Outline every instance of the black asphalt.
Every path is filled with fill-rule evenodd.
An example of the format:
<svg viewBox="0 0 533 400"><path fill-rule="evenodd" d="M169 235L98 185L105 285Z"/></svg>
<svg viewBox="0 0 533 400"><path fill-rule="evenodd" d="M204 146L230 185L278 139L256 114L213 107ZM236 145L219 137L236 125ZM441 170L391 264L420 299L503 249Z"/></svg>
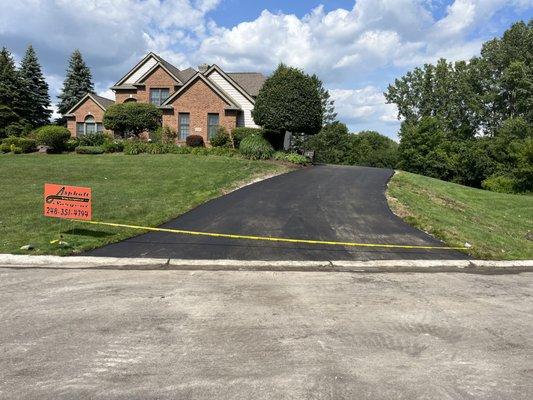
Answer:
<svg viewBox="0 0 533 400"><path fill-rule="evenodd" d="M167 228L235 234L335 241L390 244L445 246L441 242L408 225L390 211L384 194L388 180L394 174L392 170L375 168L321 165L295 171L250 185L204 204L163 225ZM384 259L448 259L467 258L464 254L449 250L393 249L265 242L208 237L199 237L170 233L151 232L90 251L85 255L121 257L141 257L199 259L282 260L361 260Z"/></svg>

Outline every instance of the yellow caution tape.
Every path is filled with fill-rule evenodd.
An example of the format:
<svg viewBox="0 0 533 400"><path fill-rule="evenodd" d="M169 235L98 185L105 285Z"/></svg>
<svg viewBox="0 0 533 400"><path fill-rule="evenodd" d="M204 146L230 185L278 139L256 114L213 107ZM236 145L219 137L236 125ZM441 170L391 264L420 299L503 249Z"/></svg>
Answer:
<svg viewBox="0 0 533 400"><path fill-rule="evenodd" d="M412 249L428 249L451 250L463 250L467 247L426 246L418 245L381 244L331 241L286 238L243 235L205 232L184 230L152 227L139 226L107 222L80 220L74 220L78 222L91 224L142 230L149 231L164 232L198 236L217 237L235 239L278 242L311 244L328 245L334 245L352 247L372 247L389 248Z"/></svg>

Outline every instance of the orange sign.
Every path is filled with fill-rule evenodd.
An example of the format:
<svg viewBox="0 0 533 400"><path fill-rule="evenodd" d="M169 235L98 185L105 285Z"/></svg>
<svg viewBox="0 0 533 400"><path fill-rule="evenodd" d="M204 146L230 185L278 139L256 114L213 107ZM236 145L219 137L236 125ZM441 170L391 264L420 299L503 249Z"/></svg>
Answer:
<svg viewBox="0 0 533 400"><path fill-rule="evenodd" d="M52 184L45 184L44 193L44 215L49 217L87 220L91 220L92 216L91 188Z"/></svg>

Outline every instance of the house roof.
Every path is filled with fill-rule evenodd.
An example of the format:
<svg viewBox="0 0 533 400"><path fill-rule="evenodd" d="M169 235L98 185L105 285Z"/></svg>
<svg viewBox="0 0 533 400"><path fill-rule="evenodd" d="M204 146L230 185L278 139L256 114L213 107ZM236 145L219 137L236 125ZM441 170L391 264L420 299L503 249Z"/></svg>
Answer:
<svg viewBox="0 0 533 400"><path fill-rule="evenodd" d="M196 74L192 77L181 87L176 91L162 104L162 108L164 108L183 92L190 86L198 79L200 79L225 101L229 105L228 109L236 110L240 110L241 108L230 96L212 82L200 72L196 72Z"/></svg>
<svg viewBox="0 0 533 400"><path fill-rule="evenodd" d="M259 91L263 85L266 80L266 78L263 74L254 72L230 72L226 74L229 76L238 84L250 95L254 97L258 95Z"/></svg>
<svg viewBox="0 0 533 400"><path fill-rule="evenodd" d="M109 106L115 103L115 101L92 93L88 93L79 100L64 116L68 116L72 114L74 110L75 110L89 98L90 98L101 108L105 111Z"/></svg>

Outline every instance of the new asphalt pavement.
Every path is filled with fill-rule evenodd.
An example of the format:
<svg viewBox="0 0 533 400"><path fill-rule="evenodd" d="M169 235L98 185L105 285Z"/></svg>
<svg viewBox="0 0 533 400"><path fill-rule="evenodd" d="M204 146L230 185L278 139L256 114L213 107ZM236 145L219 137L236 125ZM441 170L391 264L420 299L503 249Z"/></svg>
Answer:
<svg viewBox="0 0 533 400"><path fill-rule="evenodd" d="M330 241L432 246L445 246L441 242L405 223L390 211L385 195L386 185L393 173L390 169L344 166L321 165L298 170L250 185L204 204L163 225L166 228L221 233ZM93 256L204 259L265 260L362 260L385 259L460 259L468 256L455 251L445 250L396 249L267 242L209 237L202 237L160 232L150 232L85 253Z"/></svg>

